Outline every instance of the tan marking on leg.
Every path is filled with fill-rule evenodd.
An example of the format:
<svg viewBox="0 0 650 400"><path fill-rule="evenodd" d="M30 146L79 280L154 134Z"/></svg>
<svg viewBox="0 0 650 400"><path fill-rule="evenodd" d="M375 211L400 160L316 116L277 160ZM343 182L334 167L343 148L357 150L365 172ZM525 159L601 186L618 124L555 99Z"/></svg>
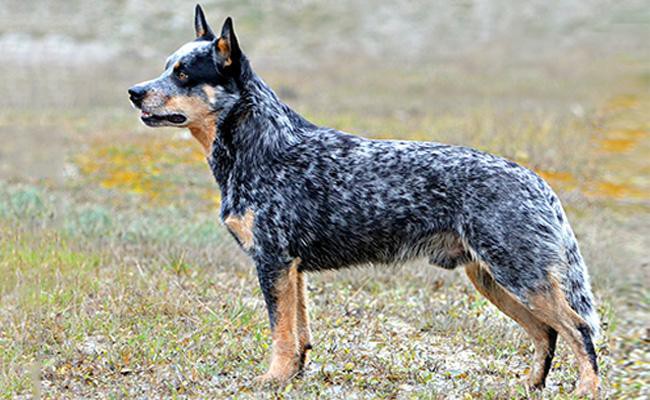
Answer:
<svg viewBox="0 0 650 400"><path fill-rule="evenodd" d="M297 268L301 260L297 258L291 265L283 277L279 278L275 286L274 291L276 298L276 322L272 334L273 346L269 370L256 380L261 383L272 381L286 381L293 377L299 370L299 345L297 328L298 286L298 272Z"/></svg>
<svg viewBox="0 0 650 400"><path fill-rule="evenodd" d="M225 224L232 233L236 236L244 250L249 250L254 245L254 236L253 232L255 215L252 209L247 209L243 216L229 215L224 221Z"/></svg>
<svg viewBox="0 0 650 400"><path fill-rule="evenodd" d="M535 353L529 379L529 386L534 388L543 387L547 373L547 357L551 356L555 346L552 328L540 321L519 301L496 282L485 266L478 263L471 263L466 266L465 270L467 275L478 291L504 313L524 328L533 341L535 348Z"/></svg>
<svg viewBox="0 0 650 400"><path fill-rule="evenodd" d="M189 122L187 126L193 136L202 146L206 155L210 154L213 142L216 136L216 115L212 110L211 105L203 99L198 97L182 96L175 96L168 99L165 103L165 107L172 111L182 112L187 117ZM207 85L203 89L209 99L214 99L215 90Z"/></svg>
<svg viewBox="0 0 650 400"><path fill-rule="evenodd" d="M546 323L556 329L571 348L576 358L579 369L580 378L576 390L576 395L597 397L599 388L599 378L591 363L590 357L585 348L582 335L578 329L579 326L587 326L586 321L575 312L568 303L559 283L555 277L549 276L550 288L548 290L530 297L530 302L536 315Z"/></svg>
<svg viewBox="0 0 650 400"><path fill-rule="evenodd" d="M312 349L311 340L311 333L309 323L308 307L307 288L305 277L303 272L298 272L297 281L297 320L298 342L298 346L300 353L300 360L299 365L301 369L308 363L308 352Z"/></svg>

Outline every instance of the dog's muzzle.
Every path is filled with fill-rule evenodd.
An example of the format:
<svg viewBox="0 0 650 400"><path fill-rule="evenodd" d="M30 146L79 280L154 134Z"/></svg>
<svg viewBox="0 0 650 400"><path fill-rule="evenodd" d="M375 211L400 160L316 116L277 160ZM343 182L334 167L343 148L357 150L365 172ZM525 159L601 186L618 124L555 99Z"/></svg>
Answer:
<svg viewBox="0 0 650 400"><path fill-rule="evenodd" d="M147 89L139 84L128 89L129 99L135 107L141 110L141 114L140 118L146 125L151 127L168 126L181 126L188 121L185 115L178 113L164 113L150 112L147 107L143 107L143 102L147 94Z"/></svg>

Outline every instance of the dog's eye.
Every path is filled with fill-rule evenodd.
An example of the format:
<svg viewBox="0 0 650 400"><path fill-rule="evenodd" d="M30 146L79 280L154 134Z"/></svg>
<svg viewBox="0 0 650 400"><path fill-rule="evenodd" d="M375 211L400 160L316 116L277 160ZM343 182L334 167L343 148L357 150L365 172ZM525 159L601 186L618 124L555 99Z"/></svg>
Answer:
<svg viewBox="0 0 650 400"><path fill-rule="evenodd" d="M188 79L188 75L185 73L181 71L179 71L177 75L178 79L182 81L184 81Z"/></svg>

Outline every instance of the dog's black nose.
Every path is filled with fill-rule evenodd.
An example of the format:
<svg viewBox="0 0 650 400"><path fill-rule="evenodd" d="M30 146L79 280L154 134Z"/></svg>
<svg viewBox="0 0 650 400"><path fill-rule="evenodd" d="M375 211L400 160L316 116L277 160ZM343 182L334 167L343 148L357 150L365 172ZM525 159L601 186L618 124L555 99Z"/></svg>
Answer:
<svg viewBox="0 0 650 400"><path fill-rule="evenodd" d="M128 89L128 91L130 99L134 104L139 105L145 96L146 92L142 87L138 86L134 86Z"/></svg>

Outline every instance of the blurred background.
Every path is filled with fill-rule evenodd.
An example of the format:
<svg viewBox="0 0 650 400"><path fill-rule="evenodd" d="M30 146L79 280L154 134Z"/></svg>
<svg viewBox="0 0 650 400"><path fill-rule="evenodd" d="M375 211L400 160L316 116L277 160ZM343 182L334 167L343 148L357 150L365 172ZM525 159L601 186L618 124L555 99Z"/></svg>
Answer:
<svg viewBox="0 0 650 400"><path fill-rule="evenodd" d="M193 3L182 1L107 0L103 1L0 1L0 397L42 395L46 397L255 396L248 382L265 364L269 331L252 267L218 222L219 194L199 147L186 131L144 128L127 100L127 87L161 74L166 56L193 37ZM606 333L600 345L604 392L610 397L649 395L650 361L646 350L650 336L650 268L646 257L650 241L650 4L642 0L602 1L314 1L202 1L210 24L217 33L225 16L232 15L241 45L256 70L288 104L314 122L368 137L430 140L476 147L515 160L542 175L561 196L588 262ZM424 393L442 397L528 397L522 385L533 349L524 333L477 294L460 272L439 271L420 262L396 270L383 268L316 275L311 282L316 350L308 376L284 393L289 397L407 397ZM542 398L565 397L578 374L568 353L562 349Z"/></svg>

